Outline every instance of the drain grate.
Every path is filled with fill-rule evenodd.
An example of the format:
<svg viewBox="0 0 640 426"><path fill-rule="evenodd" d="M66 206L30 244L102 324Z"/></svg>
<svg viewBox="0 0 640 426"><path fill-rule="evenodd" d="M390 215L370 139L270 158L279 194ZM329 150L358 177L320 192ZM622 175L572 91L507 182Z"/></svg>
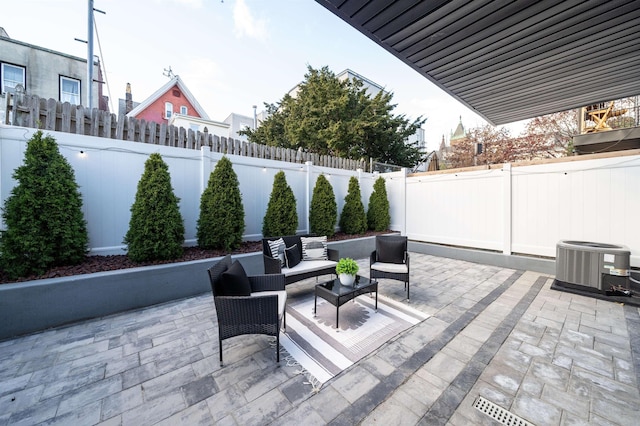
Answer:
<svg viewBox="0 0 640 426"><path fill-rule="evenodd" d="M534 426L533 424L517 416L512 413L480 396L474 401L473 406L478 410L504 425L511 426Z"/></svg>

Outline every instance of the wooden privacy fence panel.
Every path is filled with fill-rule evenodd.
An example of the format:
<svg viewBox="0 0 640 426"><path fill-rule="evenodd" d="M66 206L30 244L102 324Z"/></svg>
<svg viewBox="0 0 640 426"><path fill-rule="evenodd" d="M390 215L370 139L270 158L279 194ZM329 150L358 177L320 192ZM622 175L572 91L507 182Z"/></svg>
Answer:
<svg viewBox="0 0 640 426"><path fill-rule="evenodd" d="M311 153L285 148L263 145L210 134L206 129L202 132L171 125L155 123L123 115L117 116L109 112L64 103L51 99L46 100L33 95L17 95L7 94L5 124L33 128L128 141L198 150L203 146L208 146L214 152L298 163L310 161L315 165L333 168L352 170L361 169L366 171L369 162L365 160L353 160Z"/></svg>

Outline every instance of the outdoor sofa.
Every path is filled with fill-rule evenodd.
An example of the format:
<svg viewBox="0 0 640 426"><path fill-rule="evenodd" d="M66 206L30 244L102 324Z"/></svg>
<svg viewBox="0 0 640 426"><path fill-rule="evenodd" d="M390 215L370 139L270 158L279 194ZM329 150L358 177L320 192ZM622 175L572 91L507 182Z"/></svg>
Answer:
<svg viewBox="0 0 640 426"><path fill-rule="evenodd" d="M327 248L326 237L301 236L296 235L267 238L263 239L263 255L265 274L283 274L287 285L308 278L331 274L335 274L335 268L339 258L338 250Z"/></svg>

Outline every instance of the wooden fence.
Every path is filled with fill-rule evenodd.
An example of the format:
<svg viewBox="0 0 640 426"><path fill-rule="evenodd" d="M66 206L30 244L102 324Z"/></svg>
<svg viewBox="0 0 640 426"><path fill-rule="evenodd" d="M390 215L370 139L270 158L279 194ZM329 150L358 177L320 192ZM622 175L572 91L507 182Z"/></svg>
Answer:
<svg viewBox="0 0 640 426"><path fill-rule="evenodd" d="M107 111L92 109L60 102L51 98L47 100L33 95L15 95L7 94L5 124L33 128L129 141L199 150L203 146L208 146L214 152L298 163L313 162L314 165L341 169L354 170L361 169L367 171L369 164L366 160L352 160L336 157L311 153L285 148L257 144L211 134L206 131L202 132L166 124L160 124L126 116L122 114L118 116Z"/></svg>

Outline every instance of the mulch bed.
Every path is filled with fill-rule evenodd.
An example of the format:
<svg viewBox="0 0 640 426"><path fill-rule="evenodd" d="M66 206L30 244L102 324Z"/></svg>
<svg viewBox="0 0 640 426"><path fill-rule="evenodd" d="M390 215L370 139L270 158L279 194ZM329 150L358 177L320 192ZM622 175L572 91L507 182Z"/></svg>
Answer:
<svg viewBox="0 0 640 426"><path fill-rule="evenodd" d="M137 263L132 261L125 255L91 256L87 256L83 262L77 265L69 266L61 266L52 268L42 275L25 277L14 280L10 280L4 272L0 270L0 284L29 281L41 279L62 277L131 268L145 266L190 261L223 256L228 253L223 250L207 250L196 247L185 247L183 256L179 258L168 260ZM262 241L250 241L243 242L239 248L231 252L231 254L238 254L258 252L262 251ZM368 231L364 234L352 235L341 233L337 233L328 240L335 241L379 235L391 232L389 231L380 232Z"/></svg>

